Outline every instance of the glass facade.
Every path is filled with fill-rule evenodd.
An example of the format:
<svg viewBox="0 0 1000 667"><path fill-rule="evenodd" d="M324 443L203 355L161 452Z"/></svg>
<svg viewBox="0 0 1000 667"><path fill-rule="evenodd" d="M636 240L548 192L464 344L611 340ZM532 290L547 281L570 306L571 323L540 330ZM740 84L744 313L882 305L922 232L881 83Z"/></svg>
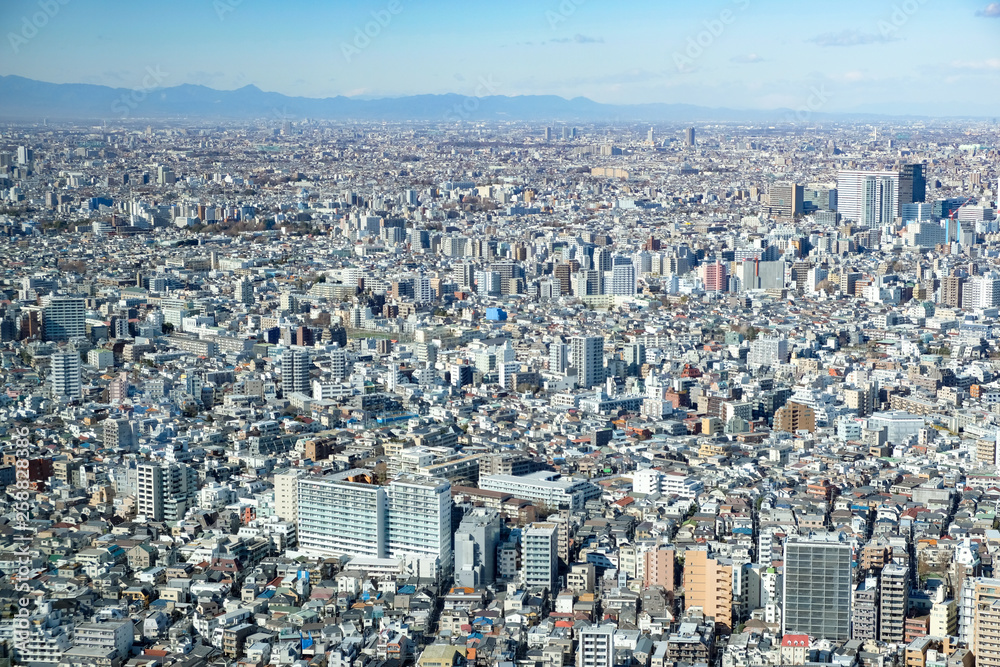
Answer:
<svg viewBox="0 0 1000 667"><path fill-rule="evenodd" d="M784 610L784 633L799 633L830 640L846 640L850 638L851 564L851 547L845 544L814 542L790 542L786 544L785 557Z"/></svg>

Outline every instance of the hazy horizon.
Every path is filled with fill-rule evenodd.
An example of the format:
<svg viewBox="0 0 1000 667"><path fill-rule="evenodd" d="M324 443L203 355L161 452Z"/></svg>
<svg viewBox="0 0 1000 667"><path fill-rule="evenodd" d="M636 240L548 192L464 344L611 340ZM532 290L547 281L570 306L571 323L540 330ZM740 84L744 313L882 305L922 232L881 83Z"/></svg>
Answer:
<svg viewBox="0 0 1000 667"><path fill-rule="evenodd" d="M811 111L908 115L991 116L1000 100L996 84L1000 68L995 42L1000 26L1000 3L965 0L945 3L923 0L861 2L857 0L804 7L799 3L752 0L615 4L593 0L529 3L519 0L499 6L468 6L449 0L420 5L404 1L266 4L253 0L186 0L156 5L66 0L15 0L0 7L6 53L0 61L0 73L56 83L88 83L123 88L147 87L153 70L156 88L192 84L228 91L252 84L264 91L317 99L341 95L364 99L450 93L471 96L554 95L569 99L583 97L606 104L678 103L737 109L805 108Z"/></svg>

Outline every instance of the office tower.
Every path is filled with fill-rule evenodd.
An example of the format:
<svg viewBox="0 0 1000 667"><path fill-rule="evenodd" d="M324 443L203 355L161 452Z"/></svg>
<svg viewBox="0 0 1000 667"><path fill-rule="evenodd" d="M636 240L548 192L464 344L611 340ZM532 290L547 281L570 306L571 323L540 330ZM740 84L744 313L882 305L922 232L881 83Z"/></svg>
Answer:
<svg viewBox="0 0 1000 667"><path fill-rule="evenodd" d="M161 185L169 185L175 183L175 175L172 169L166 166L159 166L157 170L157 183Z"/></svg>
<svg viewBox="0 0 1000 667"><path fill-rule="evenodd" d="M926 179L923 172L923 164L907 164L899 167L899 201L901 205L924 202L926 197Z"/></svg>
<svg viewBox="0 0 1000 667"><path fill-rule="evenodd" d="M695 607L703 608L705 616L714 617L716 624L724 628L727 633L733 626L733 566L731 561L725 563L709 557L708 550L703 549L688 549L685 553L684 573L685 610Z"/></svg>
<svg viewBox="0 0 1000 667"><path fill-rule="evenodd" d="M838 192L835 186L831 185L810 185L805 187L803 191L803 213L809 213L816 211L837 211Z"/></svg>
<svg viewBox="0 0 1000 667"><path fill-rule="evenodd" d="M581 337L571 337L570 344L570 360L572 367L576 369L577 385L583 388L589 388L603 383L605 378L603 356L604 337Z"/></svg>
<svg viewBox="0 0 1000 667"><path fill-rule="evenodd" d="M296 392L310 393L310 369L312 364L306 351L298 350L285 350L282 356L282 379L283 393L286 398Z"/></svg>
<svg viewBox="0 0 1000 667"><path fill-rule="evenodd" d="M78 352L72 349L67 351L59 351L53 354L50 361L51 369L51 386L53 398L58 400L62 399L71 401L82 399L81 359Z"/></svg>
<svg viewBox="0 0 1000 667"><path fill-rule="evenodd" d="M453 566L451 514L452 503L450 482L438 478L407 475L398 477L387 487L387 517L386 546L389 556L394 558L413 557L435 561L439 571L450 572Z"/></svg>
<svg viewBox="0 0 1000 667"><path fill-rule="evenodd" d="M901 204L901 215L904 222L916 221L919 222L927 222L932 221L932 205L925 203L918 202L916 203L905 203Z"/></svg>
<svg viewBox="0 0 1000 667"><path fill-rule="evenodd" d="M852 594L851 569L851 546L839 541L843 536L834 533L827 539L813 539L789 538L785 546L785 561L782 633L806 634L820 639L845 640L850 638L851 601Z"/></svg>
<svg viewBox="0 0 1000 667"><path fill-rule="evenodd" d="M496 576L496 555L500 532L501 522L499 511L490 508L476 507L463 518L455 534L454 543L455 581L458 586L474 588L493 584Z"/></svg>
<svg viewBox="0 0 1000 667"><path fill-rule="evenodd" d="M553 128L551 127L546 127L544 131L544 135L545 141L550 141L552 140L553 132Z"/></svg>
<svg viewBox="0 0 1000 667"><path fill-rule="evenodd" d="M867 171L843 170L838 172L838 210L846 219L858 222L861 226L871 228L893 222L901 213L899 193L900 171Z"/></svg>
<svg viewBox="0 0 1000 667"><path fill-rule="evenodd" d="M694 146L696 142L695 135L695 128L691 127L686 129L685 136L685 145L690 147Z"/></svg>
<svg viewBox="0 0 1000 667"><path fill-rule="evenodd" d="M1000 306L1000 279L991 276L974 276L968 279L962 288L962 307L967 309L990 308Z"/></svg>
<svg viewBox="0 0 1000 667"><path fill-rule="evenodd" d="M715 261L701 267L702 278L707 292L713 292L728 291L728 272L725 264L719 261Z"/></svg>
<svg viewBox="0 0 1000 667"><path fill-rule="evenodd" d="M793 183L776 183L771 186L769 196L769 202L772 214L774 217L787 219L803 215L804 186Z"/></svg>
<svg viewBox="0 0 1000 667"><path fill-rule="evenodd" d="M246 305L252 305L255 303L253 281L245 278L238 281L237 284L236 294L240 302Z"/></svg>
<svg viewBox="0 0 1000 667"><path fill-rule="evenodd" d="M613 295L634 295L636 292L636 273L635 268L630 258L624 257L616 257L613 263L609 293Z"/></svg>
<svg viewBox="0 0 1000 667"><path fill-rule="evenodd" d="M603 625L580 629L576 667L611 667L615 666L614 637L617 627L611 623Z"/></svg>
<svg viewBox="0 0 1000 667"><path fill-rule="evenodd" d="M655 144L655 139L654 130L651 126L647 133L647 143L651 145Z"/></svg>
<svg viewBox="0 0 1000 667"><path fill-rule="evenodd" d="M33 150L25 146L18 146L17 151L17 161L19 166L27 166L31 164L34 158L33 154Z"/></svg>
<svg viewBox="0 0 1000 667"><path fill-rule="evenodd" d="M558 553L557 546L558 526L553 523L532 523L522 531L522 579L527 588L544 588L551 592L556 590L558 571Z"/></svg>
<svg viewBox="0 0 1000 667"><path fill-rule="evenodd" d="M893 642L898 643L904 641L906 616L908 604L909 576L909 571L906 566L895 563L890 563L883 568L881 575L880 617L880 640L884 642Z"/></svg>
<svg viewBox="0 0 1000 667"><path fill-rule="evenodd" d="M85 337L86 333L85 322L85 300L81 298L50 296L43 299L43 319L45 340L62 342Z"/></svg>
<svg viewBox="0 0 1000 667"><path fill-rule="evenodd" d="M137 485L136 490L137 506L137 514L144 516L150 521L176 521L182 518L197 496L198 475L194 469L182 463L142 463L137 468Z"/></svg>

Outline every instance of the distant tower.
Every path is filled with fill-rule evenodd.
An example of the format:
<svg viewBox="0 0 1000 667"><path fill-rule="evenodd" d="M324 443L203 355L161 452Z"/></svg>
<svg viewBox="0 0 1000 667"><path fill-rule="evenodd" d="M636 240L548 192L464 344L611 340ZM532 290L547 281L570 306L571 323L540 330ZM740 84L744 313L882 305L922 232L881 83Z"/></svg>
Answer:
<svg viewBox="0 0 1000 667"><path fill-rule="evenodd" d="M552 140L553 132L553 128L549 127L547 127L546 126L544 135L547 142Z"/></svg>
<svg viewBox="0 0 1000 667"><path fill-rule="evenodd" d="M77 400L82 398L81 358L75 350L57 352L52 355L50 363L51 368L52 396L57 399Z"/></svg>
<svg viewBox="0 0 1000 667"><path fill-rule="evenodd" d="M651 126L647 133L647 143L651 145L655 143L654 129Z"/></svg>
<svg viewBox="0 0 1000 667"><path fill-rule="evenodd" d="M686 129L685 145L691 147L695 146L695 128L690 127Z"/></svg>

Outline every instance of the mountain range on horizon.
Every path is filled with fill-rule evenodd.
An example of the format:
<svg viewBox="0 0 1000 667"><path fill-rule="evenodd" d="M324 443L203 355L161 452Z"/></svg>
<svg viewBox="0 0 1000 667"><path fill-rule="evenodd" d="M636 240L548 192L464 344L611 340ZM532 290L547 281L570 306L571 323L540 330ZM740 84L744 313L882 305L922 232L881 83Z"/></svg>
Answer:
<svg viewBox="0 0 1000 667"><path fill-rule="evenodd" d="M55 120L128 121L151 119L262 120L297 122L306 119L352 121L419 121L434 122L479 121L620 122L728 122L808 124L835 121L884 121L892 119L926 120L927 116L820 112L790 109L752 110L714 108L679 103L614 105L596 102L584 97L568 99L553 95L493 96L476 97L453 94L433 94L365 99L342 96L323 98L297 97L263 91L252 84L235 90L218 90L196 84L131 89L89 84L55 84L12 75L0 76L0 119L25 121L46 118Z"/></svg>

